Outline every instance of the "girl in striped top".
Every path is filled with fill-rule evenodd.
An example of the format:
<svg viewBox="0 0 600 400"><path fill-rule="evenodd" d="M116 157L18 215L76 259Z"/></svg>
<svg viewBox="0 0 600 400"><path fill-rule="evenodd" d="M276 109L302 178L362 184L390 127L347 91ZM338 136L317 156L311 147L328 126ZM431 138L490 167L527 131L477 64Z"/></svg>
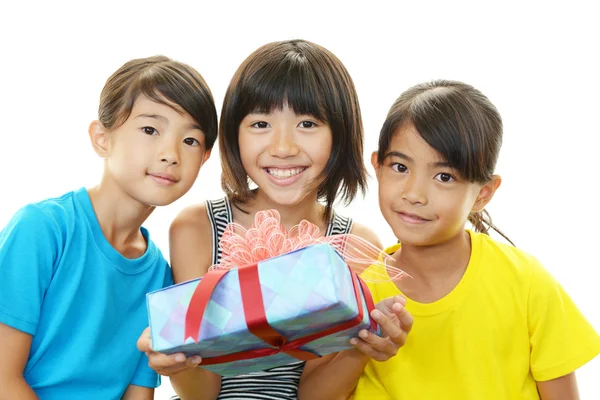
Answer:
<svg viewBox="0 0 600 400"><path fill-rule="evenodd" d="M219 140L222 169L222 185L227 197L183 209L172 224L170 234L170 254L175 283L200 277L220 259L219 240L227 223L235 222L247 228L253 223L255 212L266 209L279 210L282 224L288 229L305 219L315 224L326 234L353 233L381 247L379 240L371 230L335 213L332 206L336 200L351 201L359 191L364 192L366 185L366 173L363 161L363 132L359 103L353 83L346 69L336 56L321 46L302 40L269 43L259 48L244 61L233 77L226 93L221 114ZM172 385L181 399L335 399L349 396L369 359L385 360L396 354L412 324L412 318L402 307L403 299L392 298L377 305L383 311L373 315L388 336L379 337L366 331L352 341L355 348L307 362L300 362L246 375L226 378L195 366L202 363L198 356L186 359L182 354L169 356L148 351L151 366L159 373L170 376Z"/></svg>

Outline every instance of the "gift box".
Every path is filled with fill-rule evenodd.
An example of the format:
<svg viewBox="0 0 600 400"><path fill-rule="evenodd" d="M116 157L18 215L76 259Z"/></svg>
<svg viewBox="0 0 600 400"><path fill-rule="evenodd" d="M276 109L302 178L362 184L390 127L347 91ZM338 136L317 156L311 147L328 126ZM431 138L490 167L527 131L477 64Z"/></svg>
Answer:
<svg viewBox="0 0 600 400"><path fill-rule="evenodd" d="M314 358L350 348L349 339L357 336L361 328L379 334L378 326L368 316L373 307L371 296L366 286L333 246L327 243L317 243L238 268L212 270L202 278L182 283L147 294L147 301L153 349L167 354L182 352L189 356L198 354L203 358L202 367L224 376L232 376Z"/></svg>

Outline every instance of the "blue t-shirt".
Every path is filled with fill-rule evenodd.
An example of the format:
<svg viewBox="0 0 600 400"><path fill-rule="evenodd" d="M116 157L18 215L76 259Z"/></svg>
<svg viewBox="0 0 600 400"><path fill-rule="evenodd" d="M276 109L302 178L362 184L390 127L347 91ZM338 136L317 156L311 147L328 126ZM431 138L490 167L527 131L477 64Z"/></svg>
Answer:
<svg viewBox="0 0 600 400"><path fill-rule="evenodd" d="M147 240L147 251L138 259L127 259L115 250L103 235L86 189L83 188L60 197L28 205L18 211L0 234L0 322L33 336L29 357L24 372L25 379L41 399L120 399L129 384L155 388L159 383L158 375L148 366L147 356L137 350L136 341L143 330L148 324L145 293L173 284L171 270L158 248L154 245L145 229L140 229Z"/></svg>

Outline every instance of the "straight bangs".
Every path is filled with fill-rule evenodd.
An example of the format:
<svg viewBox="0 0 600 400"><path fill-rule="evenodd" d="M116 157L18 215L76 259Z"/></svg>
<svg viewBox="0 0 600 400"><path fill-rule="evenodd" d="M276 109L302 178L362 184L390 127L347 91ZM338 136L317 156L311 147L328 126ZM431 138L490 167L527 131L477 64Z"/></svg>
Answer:
<svg viewBox="0 0 600 400"><path fill-rule="evenodd" d="M328 123L329 117L326 113L326 99L325 86L319 82L318 76L306 59L299 57L295 54L289 54L283 62L265 68L260 64L256 70L249 74L248 78L241 81L238 92L239 106L236 110L238 124L247 115L251 113L270 113L277 110L281 111L286 105L292 109L296 115L310 115L323 122Z"/></svg>
<svg viewBox="0 0 600 400"><path fill-rule="evenodd" d="M119 113L119 124L123 123L129 117L136 99L142 94L153 101L170 107L181 114L185 112L191 116L205 135L206 146L207 150L212 148L217 136L217 125L216 108L211 93L202 78L191 72L174 68L167 64L156 64L140 73L136 80L132 82L124 94L125 101Z"/></svg>
<svg viewBox="0 0 600 400"><path fill-rule="evenodd" d="M416 98L410 107L411 121L424 140L441 155L450 166L458 172L461 178L471 182L485 183L492 178L496 160L491 163L487 162L490 144L485 140L491 136L486 133L494 130L489 126L489 120L483 113L481 108L471 102L457 91L447 88L439 88L429 91Z"/></svg>
<svg viewBox="0 0 600 400"><path fill-rule="evenodd" d="M408 124L412 124L426 142L466 181L483 183L491 180L496 164L498 150L501 144L502 122L496 109L481 95L482 99L474 100L462 93L460 89L452 86L435 86L454 84L453 82L438 81L411 88L401 95L392 107L381 130L378 155L378 161L382 163L391 143L392 137ZM498 136L489 134L499 132ZM484 108L478 102L484 103Z"/></svg>

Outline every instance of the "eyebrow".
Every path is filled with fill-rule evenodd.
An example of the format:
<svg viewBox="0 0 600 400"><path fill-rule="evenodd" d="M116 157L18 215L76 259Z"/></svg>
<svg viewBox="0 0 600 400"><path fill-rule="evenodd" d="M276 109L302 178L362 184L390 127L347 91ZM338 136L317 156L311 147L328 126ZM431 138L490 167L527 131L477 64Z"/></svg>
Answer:
<svg viewBox="0 0 600 400"><path fill-rule="evenodd" d="M164 122L168 122L168 119L165 117L161 115L155 114L140 114L135 117L136 118L150 118L160 120Z"/></svg>
<svg viewBox="0 0 600 400"><path fill-rule="evenodd" d="M384 157L385 160L389 157L394 157L402 159L412 163L414 163L414 159L407 155L397 151L391 151L387 153L386 153ZM451 168L450 164L448 162L444 161L440 161L440 162L429 163L429 165L438 168L443 167L447 168Z"/></svg>
<svg viewBox="0 0 600 400"><path fill-rule="evenodd" d="M168 123L169 121L167 118L161 115L157 114L140 114L135 117L136 118L149 118L159 120L164 123ZM201 127L199 125L195 124L190 124L190 129L194 130L198 130L202 131Z"/></svg>

